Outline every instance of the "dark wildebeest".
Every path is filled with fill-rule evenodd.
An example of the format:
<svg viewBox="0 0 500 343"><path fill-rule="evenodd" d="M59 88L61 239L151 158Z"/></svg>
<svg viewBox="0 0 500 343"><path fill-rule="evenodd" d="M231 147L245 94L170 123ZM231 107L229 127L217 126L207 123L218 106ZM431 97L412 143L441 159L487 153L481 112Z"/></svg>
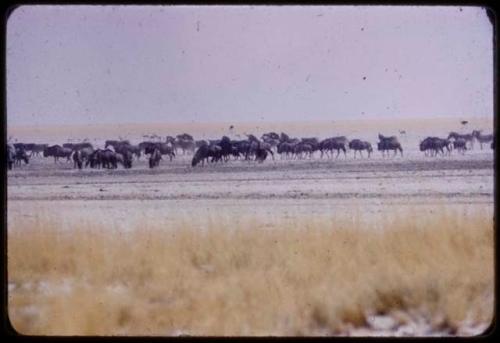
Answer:
<svg viewBox="0 0 500 343"><path fill-rule="evenodd" d="M263 149L265 150L273 156L273 161L274 159L274 155L271 149L271 145L269 143L261 142L253 135L247 135L248 137L247 141L248 143L244 145L246 149L245 154L245 160L246 160L250 161L252 157L257 155L256 154L258 149Z"/></svg>
<svg viewBox="0 0 500 343"><path fill-rule="evenodd" d="M101 152L100 158L101 166L104 168L112 169L116 169L117 167L117 160L116 153L110 149L106 149Z"/></svg>
<svg viewBox="0 0 500 343"><path fill-rule="evenodd" d="M231 155L235 158L233 159L238 160L241 156L240 152L237 146L232 145L231 150Z"/></svg>
<svg viewBox="0 0 500 343"><path fill-rule="evenodd" d="M33 149L33 148L35 145L35 143L24 143L24 146L21 148L23 149L27 152L26 153L30 152L31 153Z"/></svg>
<svg viewBox="0 0 500 343"><path fill-rule="evenodd" d="M330 157L333 158L333 150L337 150L337 154L335 158L338 158L339 155L341 150L343 151L345 158L346 156L346 145L347 140L342 137L331 137L333 138L328 138L321 141L319 147L321 153L320 157L322 158L324 153L325 154L329 157L328 152L330 152Z"/></svg>
<svg viewBox="0 0 500 343"><path fill-rule="evenodd" d="M255 156L255 160L261 163L267 158L268 152L269 150L260 147L256 149Z"/></svg>
<svg viewBox="0 0 500 343"><path fill-rule="evenodd" d="M379 133L378 135L379 141L380 142L399 142L398 138L395 136L385 136Z"/></svg>
<svg viewBox="0 0 500 343"><path fill-rule="evenodd" d="M244 156L246 160L248 155L249 155L250 143L248 140L232 140L231 143L232 148L232 152L231 152L233 156L239 156L237 157Z"/></svg>
<svg viewBox="0 0 500 343"><path fill-rule="evenodd" d="M194 140L193 136L190 135L186 133L182 133L184 134L180 134L175 137L178 139L185 140L189 140L194 141Z"/></svg>
<svg viewBox="0 0 500 343"><path fill-rule="evenodd" d="M270 143L266 142L260 142L258 148L256 149L262 149L266 150L269 154L271 154L273 161L274 159L274 154L272 150L272 145ZM266 156L267 158L267 155Z"/></svg>
<svg viewBox="0 0 500 343"><path fill-rule="evenodd" d="M363 157L362 152L364 150L368 151L368 156L369 158L372 152L373 151L372 146L369 142L365 141L361 141L360 139L354 139L349 142L348 147L349 145L349 149L354 150L354 158L356 158L356 152L360 151L359 152L360 156Z"/></svg>
<svg viewBox="0 0 500 343"><path fill-rule="evenodd" d="M227 162L232 153L232 145L230 140L229 137L225 136L223 136L218 144L221 148L221 153L223 158L225 162Z"/></svg>
<svg viewBox="0 0 500 343"><path fill-rule="evenodd" d="M208 144L203 144L197 149L193 157L191 165L194 167L200 162L202 162L202 166L204 166L205 159L206 160L208 157Z"/></svg>
<svg viewBox="0 0 500 343"><path fill-rule="evenodd" d="M125 169L128 169L132 167L132 163L133 157L132 153L129 151L125 151L122 153L116 153L116 156L117 164L121 164Z"/></svg>
<svg viewBox="0 0 500 343"><path fill-rule="evenodd" d="M91 168L104 168L113 169L117 168L117 162L116 153L109 149L101 150L103 149L97 149L90 154L85 165L86 166L90 165Z"/></svg>
<svg viewBox="0 0 500 343"><path fill-rule="evenodd" d="M139 159L141 155L141 149L138 145L122 144L115 144L114 147L115 152L124 155L136 155L137 159Z"/></svg>
<svg viewBox="0 0 500 343"><path fill-rule="evenodd" d="M296 159L301 159L307 156L310 158L308 159L312 158L313 148L310 144L302 142L299 142L299 143L295 145L293 153L294 153Z"/></svg>
<svg viewBox="0 0 500 343"><path fill-rule="evenodd" d="M10 169L11 171L15 161L15 148L14 148L9 145L7 145L7 164L9 171Z"/></svg>
<svg viewBox="0 0 500 343"><path fill-rule="evenodd" d="M60 157L66 157L69 162L72 151L70 148L64 148L59 145L54 145L48 147L44 149L43 154L44 157L54 156L54 162L56 163Z"/></svg>
<svg viewBox="0 0 500 343"><path fill-rule="evenodd" d="M393 150L394 151L394 155L392 156L396 156L398 149L400 152L401 156L403 156L403 151L400 143L399 142L389 141L382 141L377 143L377 147L379 151L381 151L383 156L385 157L385 152L389 150Z"/></svg>
<svg viewBox="0 0 500 343"><path fill-rule="evenodd" d="M25 149L26 151L26 147L25 143L14 143L13 145L16 150L19 149Z"/></svg>
<svg viewBox="0 0 500 343"><path fill-rule="evenodd" d="M419 150L423 152L425 156L429 156L427 155L433 156L433 153L437 153L437 152L434 146L433 147L432 137L428 137L419 143Z"/></svg>
<svg viewBox="0 0 500 343"><path fill-rule="evenodd" d="M286 133L282 132L281 133L279 137L280 142L289 142L290 138Z"/></svg>
<svg viewBox="0 0 500 343"><path fill-rule="evenodd" d="M423 151L427 156L427 152L430 151L430 156L436 156L440 151L443 156L444 154L444 148L446 148L448 156L450 154L452 149L450 140L437 137L426 137L421 143L420 141L419 147L420 151Z"/></svg>
<svg viewBox="0 0 500 343"><path fill-rule="evenodd" d="M81 150L77 149L75 151L74 149L72 156L74 163L74 168L82 169L83 161Z"/></svg>
<svg viewBox="0 0 500 343"><path fill-rule="evenodd" d="M313 153L320 150L320 143L318 139L319 138L313 137L311 138L301 138L301 141L302 143L310 145L312 149L312 153Z"/></svg>
<svg viewBox="0 0 500 343"><path fill-rule="evenodd" d="M472 150L474 143L474 138L472 134L460 134L456 132L450 132L448 137L446 138L450 139L459 140L457 139L462 139L469 143L470 143L470 147Z"/></svg>
<svg viewBox="0 0 500 343"><path fill-rule="evenodd" d="M208 145L203 145L198 148L194 155L191 163L192 167L196 166L200 161L204 167L205 159L208 163L208 160L211 156L211 163L221 161L222 157L222 149L219 145L215 144L210 145L206 144Z"/></svg>
<svg viewBox="0 0 500 343"><path fill-rule="evenodd" d="M31 156L40 156L40 153L43 153L44 149L48 147L48 144L33 144L31 151L30 157Z"/></svg>
<svg viewBox="0 0 500 343"><path fill-rule="evenodd" d="M125 168L130 169L128 168L132 168L133 155L132 151L128 150L129 151L124 151L122 154L123 158L123 162L122 163L124 167Z"/></svg>
<svg viewBox="0 0 500 343"><path fill-rule="evenodd" d="M270 132L268 133L264 133L261 137L263 141L270 140L280 140L280 136L276 133L274 132Z"/></svg>
<svg viewBox="0 0 500 343"><path fill-rule="evenodd" d="M482 151L483 145L483 143L488 143L493 141L493 134L488 134L484 135L480 132L483 130L475 130L472 132L472 136L480 143L480 147Z"/></svg>
<svg viewBox="0 0 500 343"><path fill-rule="evenodd" d="M272 149L277 148L278 144L281 144L280 137L277 133L273 132L268 132L270 133L266 133L261 136L262 141L269 144Z"/></svg>
<svg viewBox="0 0 500 343"><path fill-rule="evenodd" d="M103 151L102 149L98 149L90 153L90 155L88 155L87 160L85 165L86 167L90 165L91 168L101 168L101 162L102 164L101 158Z"/></svg>
<svg viewBox="0 0 500 343"><path fill-rule="evenodd" d="M154 142L148 142L150 143L145 145L145 154L152 154L153 152L156 147L159 151L161 155L168 155L171 162L174 157L175 157L175 153L173 148L170 144L162 142L152 143Z"/></svg>
<svg viewBox="0 0 500 343"><path fill-rule="evenodd" d="M277 153L280 154L281 159L285 158L289 159L287 158L293 157L295 146L297 143L281 142L277 147Z"/></svg>
<svg viewBox="0 0 500 343"><path fill-rule="evenodd" d="M187 153L194 153L195 148L195 144L194 140L183 139L177 138L175 142L175 147L181 149L184 156Z"/></svg>
<svg viewBox="0 0 500 343"><path fill-rule="evenodd" d="M29 163L29 159L28 155L24 149L16 149L15 151L15 155L14 160L15 158L15 164L21 166L23 160L27 165Z"/></svg>
<svg viewBox="0 0 500 343"><path fill-rule="evenodd" d="M105 143L105 149L109 147L111 145L116 152L116 148L122 145L131 145L129 140L106 140Z"/></svg>
<svg viewBox="0 0 500 343"><path fill-rule="evenodd" d="M348 146L349 140L345 137L347 136L335 136L337 137L332 137L330 138L340 143L343 143L347 148Z"/></svg>
<svg viewBox="0 0 500 343"><path fill-rule="evenodd" d="M162 155L159 148L155 146L151 147L149 147L148 150L150 154L149 161L149 168L153 168L159 166L160 160L162 160Z"/></svg>
<svg viewBox="0 0 500 343"><path fill-rule="evenodd" d="M222 152L222 148L220 145L216 144L212 144L208 146L208 157L212 157L211 158L210 162L212 163L216 162L215 163L220 161L221 162L223 161L222 158L223 157Z"/></svg>
<svg viewBox="0 0 500 343"><path fill-rule="evenodd" d="M378 150L382 152L383 157L385 157L385 153L389 150L393 150L394 151L394 155L392 156L396 156L398 149L400 152L401 156L403 156L403 149L396 136L390 136L386 137L379 133L378 135L379 141L377 145Z"/></svg>
<svg viewBox="0 0 500 343"><path fill-rule="evenodd" d="M93 148L87 148L89 147L80 149L79 150L81 153L82 162L87 162L90 156L94 151Z"/></svg>
<svg viewBox="0 0 500 343"><path fill-rule="evenodd" d="M459 138L453 141L453 148L462 153L463 155L467 149L467 142L465 139Z"/></svg>
<svg viewBox="0 0 500 343"><path fill-rule="evenodd" d="M137 145L130 145L129 144L128 149L132 154L136 156L137 160L139 160L141 156L141 148Z"/></svg>

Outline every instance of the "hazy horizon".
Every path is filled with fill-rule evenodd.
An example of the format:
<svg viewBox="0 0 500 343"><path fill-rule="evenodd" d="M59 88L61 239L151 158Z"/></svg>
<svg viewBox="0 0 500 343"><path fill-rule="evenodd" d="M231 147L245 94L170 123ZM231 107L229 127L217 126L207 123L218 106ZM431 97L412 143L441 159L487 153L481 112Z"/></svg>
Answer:
<svg viewBox="0 0 500 343"><path fill-rule="evenodd" d="M493 117L493 38L492 25L481 7L451 6L121 6L78 6L24 5L14 11L7 21L6 62L7 122L9 127L26 126L212 122L288 122L386 118L445 117L468 118Z"/></svg>

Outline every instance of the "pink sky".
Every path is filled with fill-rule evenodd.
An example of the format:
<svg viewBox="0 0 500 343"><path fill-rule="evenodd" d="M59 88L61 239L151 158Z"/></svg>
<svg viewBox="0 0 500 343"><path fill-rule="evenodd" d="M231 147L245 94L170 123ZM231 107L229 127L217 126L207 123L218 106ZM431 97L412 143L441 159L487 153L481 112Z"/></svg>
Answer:
<svg viewBox="0 0 500 343"><path fill-rule="evenodd" d="M477 7L293 6L21 6L13 12L7 23L7 118L9 126L28 125L153 122L323 120L346 118L441 116L474 117L493 116L493 55L492 28L484 9Z"/></svg>

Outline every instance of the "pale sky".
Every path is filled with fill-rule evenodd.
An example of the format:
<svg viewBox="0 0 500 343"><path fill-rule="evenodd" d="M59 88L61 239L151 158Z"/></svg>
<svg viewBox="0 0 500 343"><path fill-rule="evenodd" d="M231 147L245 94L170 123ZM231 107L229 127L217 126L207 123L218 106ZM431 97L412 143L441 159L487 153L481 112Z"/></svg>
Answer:
<svg viewBox="0 0 500 343"><path fill-rule="evenodd" d="M325 120L349 118L456 116L460 117L493 116L493 29L484 9L478 7L348 6L19 6L7 21L6 57L7 75L7 126L26 125L173 122L211 122Z"/></svg>

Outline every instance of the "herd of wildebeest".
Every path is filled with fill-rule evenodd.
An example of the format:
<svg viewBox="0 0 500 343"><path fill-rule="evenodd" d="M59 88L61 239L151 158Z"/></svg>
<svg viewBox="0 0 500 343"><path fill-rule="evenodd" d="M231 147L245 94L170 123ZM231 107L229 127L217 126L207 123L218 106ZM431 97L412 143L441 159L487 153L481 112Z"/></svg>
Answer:
<svg viewBox="0 0 500 343"><path fill-rule="evenodd" d="M169 136L163 141L144 141L136 145L132 144L127 140L109 140L105 141L104 149L94 148L90 142L72 143L67 143L60 145L55 145L28 143L16 143L7 145L7 164L9 169L17 165L28 164L31 156L54 157L54 162L58 162L59 158L65 158L68 162L73 161L75 168L95 168L116 169L120 164L124 168L132 168L134 159L138 160L146 154L150 168L156 168L165 155L170 162L177 154L192 155L192 167L209 163L227 162L232 159L263 162L269 155L273 160L278 153L281 159L297 159L312 158L317 151L320 157L333 158L336 151L335 159L342 151L345 157L348 150L353 150L355 159L358 152L361 158L365 150L368 158L373 151L372 145L368 142L358 139L349 140L344 136L333 137L320 140L316 137L304 138L292 138L284 133L269 132L262 135L260 139L250 133L245 140L231 140L227 135L218 140L196 140L189 134L180 134L175 137ZM475 130L470 134L461 134L454 132L449 133L448 138L428 137L419 143L419 148L426 156L449 155L454 149L459 153L464 154L466 150L472 149L476 140L483 150L483 144L490 144L490 148L494 149L494 134L483 135L479 130ZM386 136L378 134L377 150L385 157L390 155L391 150L396 157L398 151L403 157L403 147L396 136Z"/></svg>

